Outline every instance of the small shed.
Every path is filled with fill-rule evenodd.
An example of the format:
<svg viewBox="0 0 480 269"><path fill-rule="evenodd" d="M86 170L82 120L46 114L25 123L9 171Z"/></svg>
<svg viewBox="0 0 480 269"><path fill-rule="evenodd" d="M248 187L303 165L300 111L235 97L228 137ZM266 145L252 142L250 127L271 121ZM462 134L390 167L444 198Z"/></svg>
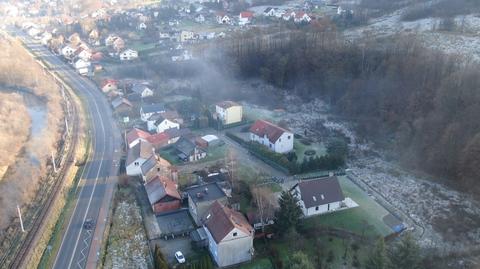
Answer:
<svg viewBox="0 0 480 269"><path fill-rule="evenodd" d="M200 247L204 247L208 246L208 237L204 227L201 227L195 230L190 233L190 237L195 246Z"/></svg>

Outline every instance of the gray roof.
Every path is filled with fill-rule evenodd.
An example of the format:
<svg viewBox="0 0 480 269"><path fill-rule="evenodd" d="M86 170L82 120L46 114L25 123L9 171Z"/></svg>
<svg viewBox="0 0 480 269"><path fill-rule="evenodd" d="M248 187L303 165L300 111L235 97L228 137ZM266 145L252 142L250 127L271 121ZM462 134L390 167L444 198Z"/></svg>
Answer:
<svg viewBox="0 0 480 269"><path fill-rule="evenodd" d="M170 139L182 136L186 136L190 134L191 134L191 130L187 128L183 128L179 129L175 128L171 128L164 131L167 135L168 135Z"/></svg>
<svg viewBox="0 0 480 269"><path fill-rule="evenodd" d="M195 204L202 202L209 201L213 201L221 198L226 197L226 195L222 189L215 183L210 183L208 184L207 184L196 186L191 187L185 190L189 197Z"/></svg>
<svg viewBox="0 0 480 269"><path fill-rule="evenodd" d="M153 147L150 143L143 141L138 142L134 147L130 148L127 155L127 159L126 164L127 166L134 162L135 161L140 158L144 159L148 159L154 154L153 151Z"/></svg>
<svg viewBox="0 0 480 269"><path fill-rule="evenodd" d="M156 163L156 159L154 155L153 154L150 158L141 165L141 170L143 175L144 175L153 168L155 167Z"/></svg>
<svg viewBox="0 0 480 269"><path fill-rule="evenodd" d="M160 180L153 180L144 185L146 186L145 187L150 204L152 205L156 203L167 195L166 191L163 184Z"/></svg>
<svg viewBox="0 0 480 269"><path fill-rule="evenodd" d="M197 242L207 240L208 238L206 231L204 226L201 227L191 232L191 237L192 241Z"/></svg>
<svg viewBox="0 0 480 269"><path fill-rule="evenodd" d="M187 156L189 156L193 154L194 150L196 147L195 143L184 137L181 137L175 144L175 148L181 153L182 153Z"/></svg>
<svg viewBox="0 0 480 269"><path fill-rule="evenodd" d="M345 198L337 178L336 175L332 177L321 178L310 180L302 181L295 185L292 189L298 186L300 190L301 200L305 203L305 207L308 208L335 202L343 201Z"/></svg>
<svg viewBox="0 0 480 269"><path fill-rule="evenodd" d="M137 83L132 86L132 91L139 94L142 94L144 90L150 89L147 85L138 83Z"/></svg>
<svg viewBox="0 0 480 269"><path fill-rule="evenodd" d="M144 113L159 113L165 111L165 106L162 104L150 104L148 105L142 105L141 107L141 111Z"/></svg>
<svg viewBox="0 0 480 269"><path fill-rule="evenodd" d="M122 104L125 104L129 106L133 106L132 105L128 100L124 98L119 96L120 97L115 98L111 103L114 109L115 108L116 108Z"/></svg>

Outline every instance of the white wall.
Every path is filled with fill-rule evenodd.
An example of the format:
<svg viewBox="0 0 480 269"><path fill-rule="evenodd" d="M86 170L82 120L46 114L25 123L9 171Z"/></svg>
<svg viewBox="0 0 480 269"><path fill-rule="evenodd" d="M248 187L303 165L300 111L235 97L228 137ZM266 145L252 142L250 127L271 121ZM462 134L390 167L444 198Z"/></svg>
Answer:
<svg viewBox="0 0 480 269"><path fill-rule="evenodd" d="M275 142L275 144L270 143L270 141L267 136L261 137L260 137L255 134L251 133L250 136L250 140L253 141L257 142L269 148L269 149L278 153L286 153L292 150L293 150L294 135L292 133L288 132L284 132L280 138Z"/></svg>
<svg viewBox="0 0 480 269"><path fill-rule="evenodd" d="M135 176L140 175L142 174L141 167L141 166L146 160L147 159L139 158L126 167L126 171L127 175L131 176Z"/></svg>
<svg viewBox="0 0 480 269"><path fill-rule="evenodd" d="M168 129L173 128L180 129L180 125L178 123L171 121L167 119L164 120L164 121L159 124L156 128L156 132L159 133L161 133Z"/></svg>

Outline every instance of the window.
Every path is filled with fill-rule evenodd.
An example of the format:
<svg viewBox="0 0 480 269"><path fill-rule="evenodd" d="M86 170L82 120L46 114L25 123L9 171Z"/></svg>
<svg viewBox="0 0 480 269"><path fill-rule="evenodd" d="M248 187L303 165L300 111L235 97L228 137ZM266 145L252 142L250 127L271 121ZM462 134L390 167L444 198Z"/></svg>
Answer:
<svg viewBox="0 0 480 269"><path fill-rule="evenodd" d="M316 205L315 210L318 211L319 209L318 205L317 207Z"/></svg>
<svg viewBox="0 0 480 269"><path fill-rule="evenodd" d="M235 232L234 231L233 236L237 236L237 232Z"/></svg>
<svg viewBox="0 0 480 269"><path fill-rule="evenodd" d="M286 138L291 139L291 136L290 135Z"/></svg>
<svg viewBox="0 0 480 269"><path fill-rule="evenodd" d="M281 138L280 137L279 142L281 142Z"/></svg>

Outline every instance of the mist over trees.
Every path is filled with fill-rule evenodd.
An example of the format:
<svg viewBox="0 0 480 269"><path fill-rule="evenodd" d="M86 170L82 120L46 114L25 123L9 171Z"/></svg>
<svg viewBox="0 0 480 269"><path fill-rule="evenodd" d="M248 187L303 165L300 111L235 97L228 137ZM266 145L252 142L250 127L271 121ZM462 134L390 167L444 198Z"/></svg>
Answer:
<svg viewBox="0 0 480 269"><path fill-rule="evenodd" d="M339 39L333 32L297 32L283 33L267 33L252 35L248 33L240 36L224 46L228 53L234 60L233 68L237 68L243 78L253 78L258 77L280 88L310 100L316 96L330 103L335 112L348 118L355 124L358 134L374 141L393 157L411 167L423 170L435 175L451 179L455 184L460 183L466 186L476 181L480 175L480 122L476 119L480 112L480 78L477 64L466 62L458 57L450 56L421 47L414 39L404 36L389 42L370 41L365 44L352 44Z"/></svg>

